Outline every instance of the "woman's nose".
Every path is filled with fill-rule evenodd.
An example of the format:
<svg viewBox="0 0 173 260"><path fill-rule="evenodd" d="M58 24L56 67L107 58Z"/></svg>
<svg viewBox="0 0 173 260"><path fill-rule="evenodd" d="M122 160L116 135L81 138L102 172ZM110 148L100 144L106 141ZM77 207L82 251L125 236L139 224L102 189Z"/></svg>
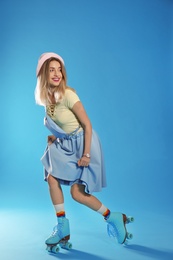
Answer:
<svg viewBox="0 0 173 260"><path fill-rule="evenodd" d="M54 75L57 75L55 76L59 75L60 71L59 70L55 70L54 73Z"/></svg>

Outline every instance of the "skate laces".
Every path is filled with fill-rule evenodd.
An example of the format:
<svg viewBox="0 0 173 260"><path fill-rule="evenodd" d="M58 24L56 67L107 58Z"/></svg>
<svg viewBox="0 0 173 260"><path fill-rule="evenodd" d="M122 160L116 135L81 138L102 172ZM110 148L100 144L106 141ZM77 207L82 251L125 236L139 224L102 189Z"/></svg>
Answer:
<svg viewBox="0 0 173 260"><path fill-rule="evenodd" d="M110 237L118 237L119 231L116 227L115 229L115 225L112 223L108 223L107 226L107 232Z"/></svg>
<svg viewBox="0 0 173 260"><path fill-rule="evenodd" d="M50 237L52 237L61 236L62 235L63 223L58 223L53 229L53 231Z"/></svg>

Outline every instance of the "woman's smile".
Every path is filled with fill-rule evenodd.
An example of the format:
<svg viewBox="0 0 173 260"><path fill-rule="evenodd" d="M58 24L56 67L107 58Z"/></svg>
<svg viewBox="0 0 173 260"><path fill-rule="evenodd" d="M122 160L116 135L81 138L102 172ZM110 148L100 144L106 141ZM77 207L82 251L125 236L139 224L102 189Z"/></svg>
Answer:
<svg viewBox="0 0 173 260"><path fill-rule="evenodd" d="M49 81L50 85L51 85L54 87L60 86L59 85L62 79L62 76L61 65L58 61L54 60L50 62L49 67Z"/></svg>

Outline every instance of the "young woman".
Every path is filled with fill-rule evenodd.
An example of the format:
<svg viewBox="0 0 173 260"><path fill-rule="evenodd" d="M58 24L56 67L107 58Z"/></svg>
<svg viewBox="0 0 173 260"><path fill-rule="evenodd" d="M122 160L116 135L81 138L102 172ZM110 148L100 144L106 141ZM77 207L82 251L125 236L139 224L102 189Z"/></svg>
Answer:
<svg viewBox="0 0 173 260"><path fill-rule="evenodd" d="M106 187L106 180L103 156L100 142L97 135L93 129L91 123L83 106L75 90L67 86L65 66L62 57L55 53L43 53L38 62L36 74L37 74L37 84L35 92L35 97L37 104L44 106L46 111L45 126L51 131L52 135L48 136L48 144L45 152L41 160L44 166L45 172L45 179L48 183L52 202L54 206L57 218L57 224L52 233L45 242L48 245L54 245L63 240L68 241L70 237L69 225L69 221L66 217L64 206L64 197L61 185L69 185L71 188L71 194L73 199L78 202L103 215L104 218L111 227L112 232L116 236L119 243L124 243L129 234L126 231L125 224L128 220L125 214L117 212L113 213L94 196L91 193L101 191L102 187Z"/></svg>

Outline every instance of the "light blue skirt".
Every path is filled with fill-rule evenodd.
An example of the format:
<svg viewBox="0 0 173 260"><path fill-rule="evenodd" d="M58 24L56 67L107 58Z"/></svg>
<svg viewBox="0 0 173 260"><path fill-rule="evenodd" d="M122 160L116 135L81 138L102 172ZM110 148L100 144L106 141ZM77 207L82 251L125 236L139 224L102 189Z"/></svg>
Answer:
<svg viewBox="0 0 173 260"><path fill-rule="evenodd" d="M47 181L48 173L57 178L60 184L67 185L72 185L76 183L81 184L85 186L85 191L90 194L93 192L101 191L102 188L106 186L106 179L104 162L102 150L100 142L98 136L93 129L92 135L91 148L90 153L91 157L89 167L79 167L77 163L80 158L82 157L84 145L84 130L76 134L77 130L72 133L68 134L63 131L48 115L46 115L44 123L46 127L50 130L52 134L56 136L57 138L51 145L47 145L45 152L41 159L44 167L45 180Z"/></svg>

